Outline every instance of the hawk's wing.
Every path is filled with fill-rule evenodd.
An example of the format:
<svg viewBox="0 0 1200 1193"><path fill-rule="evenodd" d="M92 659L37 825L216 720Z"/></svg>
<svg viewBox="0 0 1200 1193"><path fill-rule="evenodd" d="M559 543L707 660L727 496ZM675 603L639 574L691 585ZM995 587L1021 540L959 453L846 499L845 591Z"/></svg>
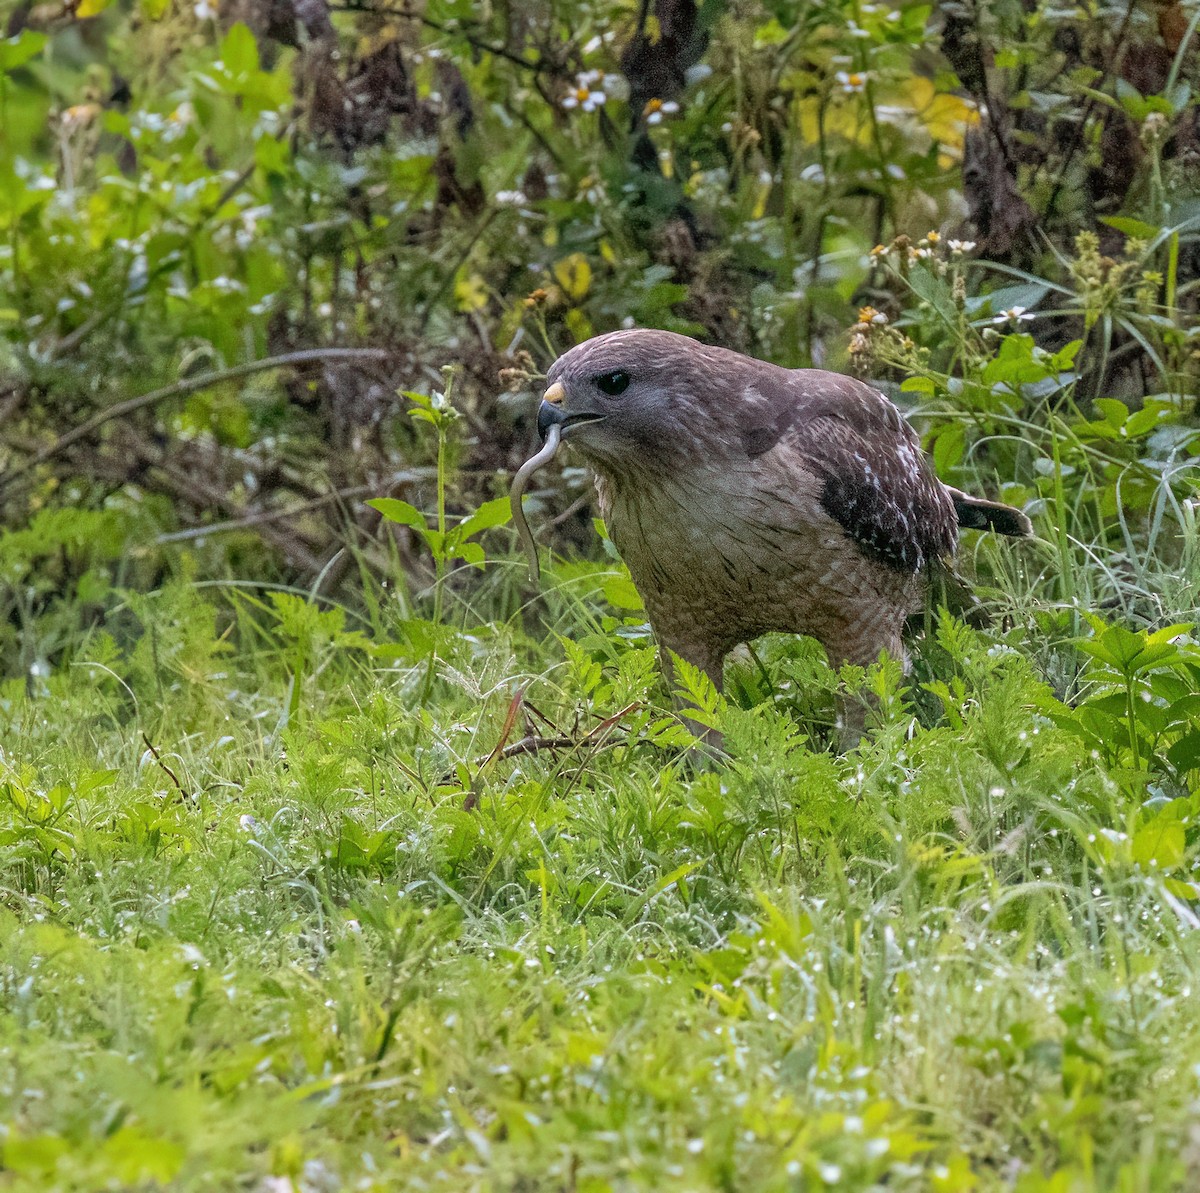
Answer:
<svg viewBox="0 0 1200 1193"><path fill-rule="evenodd" d="M893 404L879 392L851 378L819 370L773 370L766 384L756 384L741 411L743 446L751 459L772 452L795 456L796 463L819 479L821 506L869 556L898 571L913 573L936 559L953 554L957 537L957 519L951 493L938 480L920 448L920 440Z"/></svg>

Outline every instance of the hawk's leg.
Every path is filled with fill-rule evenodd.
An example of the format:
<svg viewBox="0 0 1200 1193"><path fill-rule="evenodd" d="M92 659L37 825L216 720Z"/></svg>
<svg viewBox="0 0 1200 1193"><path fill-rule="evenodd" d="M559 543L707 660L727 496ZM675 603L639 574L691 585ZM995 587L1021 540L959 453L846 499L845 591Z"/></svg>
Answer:
<svg viewBox="0 0 1200 1193"><path fill-rule="evenodd" d="M884 651L901 662L906 673L908 669L908 658L898 625L882 633L851 635L833 642L824 642L830 664L836 671L846 664L867 668L877 662ZM843 751L851 749L859 743L865 731L869 716L879 708L876 696L868 692L851 693L839 688L835 703L839 746Z"/></svg>

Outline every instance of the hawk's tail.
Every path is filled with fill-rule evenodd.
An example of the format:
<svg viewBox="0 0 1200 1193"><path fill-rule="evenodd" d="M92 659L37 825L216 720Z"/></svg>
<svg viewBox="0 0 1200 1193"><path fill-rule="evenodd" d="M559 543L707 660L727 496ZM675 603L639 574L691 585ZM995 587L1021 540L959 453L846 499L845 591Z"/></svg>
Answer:
<svg viewBox="0 0 1200 1193"><path fill-rule="evenodd" d="M964 528L993 531L1004 535L1016 537L1030 537L1033 533L1032 523L1023 513L1011 506L974 497L947 486L951 495L960 527Z"/></svg>

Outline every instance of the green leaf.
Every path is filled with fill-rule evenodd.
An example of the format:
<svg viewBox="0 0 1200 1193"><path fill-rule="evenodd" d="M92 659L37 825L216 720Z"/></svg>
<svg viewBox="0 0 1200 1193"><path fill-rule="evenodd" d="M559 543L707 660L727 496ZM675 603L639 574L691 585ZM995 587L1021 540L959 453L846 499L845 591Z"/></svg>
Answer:
<svg viewBox="0 0 1200 1193"><path fill-rule="evenodd" d="M0 71L7 72L18 68L38 54L45 45L47 38L45 34L27 29L16 36L0 41Z"/></svg>
<svg viewBox="0 0 1200 1193"><path fill-rule="evenodd" d="M24 1137L11 1128L3 1147L3 1162L5 1168L19 1174L49 1173L54 1170L60 1157L68 1153L72 1149L67 1140L57 1135L47 1134Z"/></svg>
<svg viewBox="0 0 1200 1193"><path fill-rule="evenodd" d="M686 877L704 865L703 859L683 864L662 876L635 902L625 916L626 923L632 923L641 912L653 899L673 886L678 885L685 902L687 901L686 887L683 882Z"/></svg>
<svg viewBox="0 0 1200 1193"><path fill-rule="evenodd" d="M392 498L369 499L366 504L377 510L387 521L408 526L419 531L424 532L428 530L428 522L425 514L408 502Z"/></svg>
<svg viewBox="0 0 1200 1193"><path fill-rule="evenodd" d="M605 598L614 608L636 612L644 611L644 605L641 597L631 579L624 575L614 575L605 580L602 588Z"/></svg>
<svg viewBox="0 0 1200 1193"><path fill-rule="evenodd" d="M1156 646L1162 644L1173 643L1178 638L1189 633L1194 627L1194 623L1175 623L1150 633L1146 638L1147 644ZM1200 653L1193 647L1190 652L1194 654Z"/></svg>
<svg viewBox="0 0 1200 1193"><path fill-rule="evenodd" d="M1184 859L1186 844L1184 827L1179 820L1159 814L1148 824L1138 829L1133 838L1131 855L1134 862L1144 865L1152 865L1160 869L1174 868Z"/></svg>
<svg viewBox="0 0 1200 1193"><path fill-rule="evenodd" d="M1017 307L1034 308L1051 292L1050 283L1033 282L1003 287L984 295L970 296L966 299L965 308L968 314L974 317L989 314L995 315L1002 311Z"/></svg>
<svg viewBox="0 0 1200 1193"><path fill-rule="evenodd" d="M231 76L243 78L257 72L259 68L259 57L257 45L253 34L245 24L239 22L233 25L221 44L221 58L226 70Z"/></svg>
<svg viewBox="0 0 1200 1193"><path fill-rule="evenodd" d="M511 505L508 497L500 497L485 502L472 514L465 519L457 528L458 536L464 540L485 530L506 524L511 518Z"/></svg>
<svg viewBox="0 0 1200 1193"><path fill-rule="evenodd" d="M1194 770L1200 769L1200 730L1194 729L1173 744L1167 752L1167 759L1171 766L1181 775Z"/></svg>
<svg viewBox="0 0 1200 1193"><path fill-rule="evenodd" d="M1135 218L1116 216L1101 216L1099 221L1130 237L1148 241L1153 240L1161 230L1160 228Z"/></svg>
<svg viewBox="0 0 1200 1193"><path fill-rule="evenodd" d="M1142 653L1145 643L1144 638L1119 625L1105 627L1094 639L1076 639L1075 643L1080 650L1094 658L1109 665L1123 673L1128 673L1130 667Z"/></svg>
<svg viewBox="0 0 1200 1193"><path fill-rule="evenodd" d="M689 706L686 711L688 718L708 728L716 727L718 711L722 704L722 698L709 676L699 668L672 653L672 662L677 680L677 693Z"/></svg>
<svg viewBox="0 0 1200 1193"><path fill-rule="evenodd" d="M485 553L481 544L470 542L456 544L450 552L451 555L461 558L473 567L483 567L485 560Z"/></svg>
<svg viewBox="0 0 1200 1193"><path fill-rule="evenodd" d="M964 457L966 444L966 430L964 424L957 422L946 425L938 430L933 446L933 456L935 467L939 475L944 477L961 463Z"/></svg>

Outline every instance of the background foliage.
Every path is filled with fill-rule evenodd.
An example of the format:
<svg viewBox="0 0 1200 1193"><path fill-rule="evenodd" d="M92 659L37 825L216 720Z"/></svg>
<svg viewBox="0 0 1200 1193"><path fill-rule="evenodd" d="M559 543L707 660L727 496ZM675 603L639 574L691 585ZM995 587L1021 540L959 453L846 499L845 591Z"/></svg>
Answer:
<svg viewBox="0 0 1200 1193"><path fill-rule="evenodd" d="M1200 796L1200 555L1196 471L1200 442L1200 120L1195 99L1200 8L1181 0L1091 4L718 0L354 3L319 0L18 0L0 39L0 1181L2 1189L671 1188L1155 1189L1196 1187L1197 813ZM528 503L559 558L533 598L498 500L535 443L531 413L542 370L574 341L633 323L683 331L787 364L854 370L888 389L918 423L943 479L1025 507L1039 536L1016 550L970 535L960 558L980 601L929 615L910 681L887 664L840 678L879 697L876 735L846 756L828 748L834 677L810 643L772 639L730 670L728 702L685 673L685 694L725 735L729 760L706 771L686 760L631 583L592 527L588 480L570 461Z"/></svg>

